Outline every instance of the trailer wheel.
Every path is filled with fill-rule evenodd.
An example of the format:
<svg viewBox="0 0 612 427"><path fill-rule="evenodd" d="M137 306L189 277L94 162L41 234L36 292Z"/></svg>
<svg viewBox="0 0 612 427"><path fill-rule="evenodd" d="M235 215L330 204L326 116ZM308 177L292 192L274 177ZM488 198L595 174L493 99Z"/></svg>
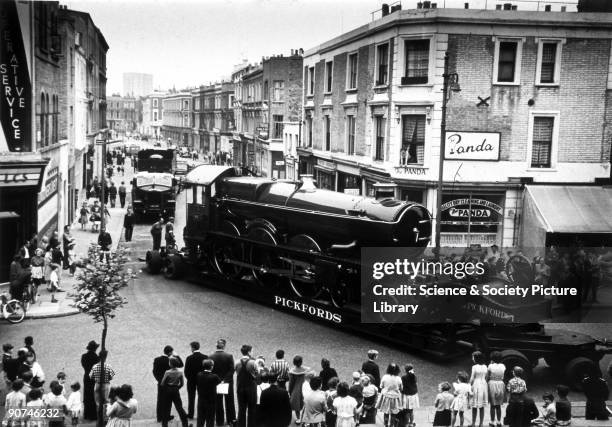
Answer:
<svg viewBox="0 0 612 427"><path fill-rule="evenodd" d="M532 375L532 368L531 364L529 360L524 354L519 351L513 350L504 350L501 352L502 358L502 362L506 367L505 376L504 380L507 382L512 376L512 372L514 367L521 367L524 373L523 378L527 383Z"/></svg>
<svg viewBox="0 0 612 427"><path fill-rule="evenodd" d="M158 274L161 270L163 266L163 261L161 255L159 251L147 251L146 256L146 263L150 274Z"/></svg>
<svg viewBox="0 0 612 427"><path fill-rule="evenodd" d="M294 294L301 298L313 299L318 297L321 293L322 289L321 284L315 281L305 280L301 280L298 278L289 279L289 283ZM289 238L288 245L295 248L308 251L312 253L320 253L321 249L317 242L312 237L303 234L302 234ZM314 271L309 272L307 271L308 267L298 267L304 276L314 278ZM310 268L314 270L314 266Z"/></svg>
<svg viewBox="0 0 612 427"><path fill-rule="evenodd" d="M165 267L164 271L164 275L167 279L174 280L178 279L183 275L185 268L184 263L182 259L179 255L173 254L166 259Z"/></svg>
<svg viewBox="0 0 612 427"><path fill-rule="evenodd" d="M582 381L585 375L601 377L601 371L597 363L592 360L585 357L576 357L568 362L564 370L566 380L569 386L576 390L581 391L582 389Z"/></svg>

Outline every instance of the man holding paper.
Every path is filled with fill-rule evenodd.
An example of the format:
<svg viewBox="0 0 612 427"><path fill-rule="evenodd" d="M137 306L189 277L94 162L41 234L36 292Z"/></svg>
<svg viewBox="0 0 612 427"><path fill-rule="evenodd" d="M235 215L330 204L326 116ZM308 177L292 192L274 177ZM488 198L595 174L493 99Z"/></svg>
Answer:
<svg viewBox="0 0 612 427"><path fill-rule="evenodd" d="M236 419L234 401L234 396L233 379L235 366L233 356L225 351L226 339L218 339L216 346L216 351L208 358L214 362L212 373L218 376L226 386L227 390L225 394L217 393L216 410L216 420L217 426L221 426L225 424L225 419L230 426ZM225 412L223 404L225 400Z"/></svg>

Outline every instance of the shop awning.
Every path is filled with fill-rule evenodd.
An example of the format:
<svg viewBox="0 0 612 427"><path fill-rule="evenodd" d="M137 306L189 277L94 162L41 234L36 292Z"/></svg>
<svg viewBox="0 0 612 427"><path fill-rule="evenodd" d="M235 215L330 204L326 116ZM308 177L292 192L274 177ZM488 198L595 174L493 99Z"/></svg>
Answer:
<svg viewBox="0 0 612 427"><path fill-rule="evenodd" d="M526 190L526 198L532 199L525 202L531 203L547 233L606 234L612 234L612 188L608 188L593 186L537 186L527 185Z"/></svg>

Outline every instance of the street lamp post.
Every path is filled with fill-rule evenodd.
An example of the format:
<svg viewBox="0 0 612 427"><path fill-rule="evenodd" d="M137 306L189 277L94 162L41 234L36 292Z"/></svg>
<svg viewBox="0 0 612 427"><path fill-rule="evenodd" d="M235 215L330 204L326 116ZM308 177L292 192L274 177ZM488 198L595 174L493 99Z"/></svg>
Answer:
<svg viewBox="0 0 612 427"><path fill-rule="evenodd" d="M449 55L447 51L444 58L444 68L443 81L441 118L440 131L439 173L437 188L437 203L436 216L435 239L435 257L439 259L441 246L441 213L442 205L443 183L443 171L445 151L446 134L446 115L449 87L452 84L451 91L460 91L458 84L458 73L449 73Z"/></svg>
<svg viewBox="0 0 612 427"><path fill-rule="evenodd" d="M106 148L108 136L108 133L105 131L103 135L102 144L102 174L101 197L101 219L100 234L102 234L102 230L105 229L105 224L106 220L105 215L106 208L105 204L106 178Z"/></svg>

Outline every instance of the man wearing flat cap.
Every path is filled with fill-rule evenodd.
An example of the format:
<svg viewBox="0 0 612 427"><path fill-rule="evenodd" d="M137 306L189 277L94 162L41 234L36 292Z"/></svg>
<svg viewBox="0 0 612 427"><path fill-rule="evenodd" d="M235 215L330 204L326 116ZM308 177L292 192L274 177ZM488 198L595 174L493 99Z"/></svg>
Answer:
<svg viewBox="0 0 612 427"><path fill-rule="evenodd" d="M233 378L235 365L233 356L225 351L226 339L218 339L216 346L216 351L208 357L214 362L212 373L217 375L223 382L228 384L228 394L224 395L220 394L217 395L217 401L215 406L216 414L216 423L218 427L225 424L232 424L236 419L234 400ZM225 400L225 412L223 404Z"/></svg>
<svg viewBox="0 0 612 427"><path fill-rule="evenodd" d="M368 358L362 365L362 372L371 375L373 378L373 384L378 388L380 388L380 371L378 366L375 361L378 356L378 350L369 350L367 354Z"/></svg>

